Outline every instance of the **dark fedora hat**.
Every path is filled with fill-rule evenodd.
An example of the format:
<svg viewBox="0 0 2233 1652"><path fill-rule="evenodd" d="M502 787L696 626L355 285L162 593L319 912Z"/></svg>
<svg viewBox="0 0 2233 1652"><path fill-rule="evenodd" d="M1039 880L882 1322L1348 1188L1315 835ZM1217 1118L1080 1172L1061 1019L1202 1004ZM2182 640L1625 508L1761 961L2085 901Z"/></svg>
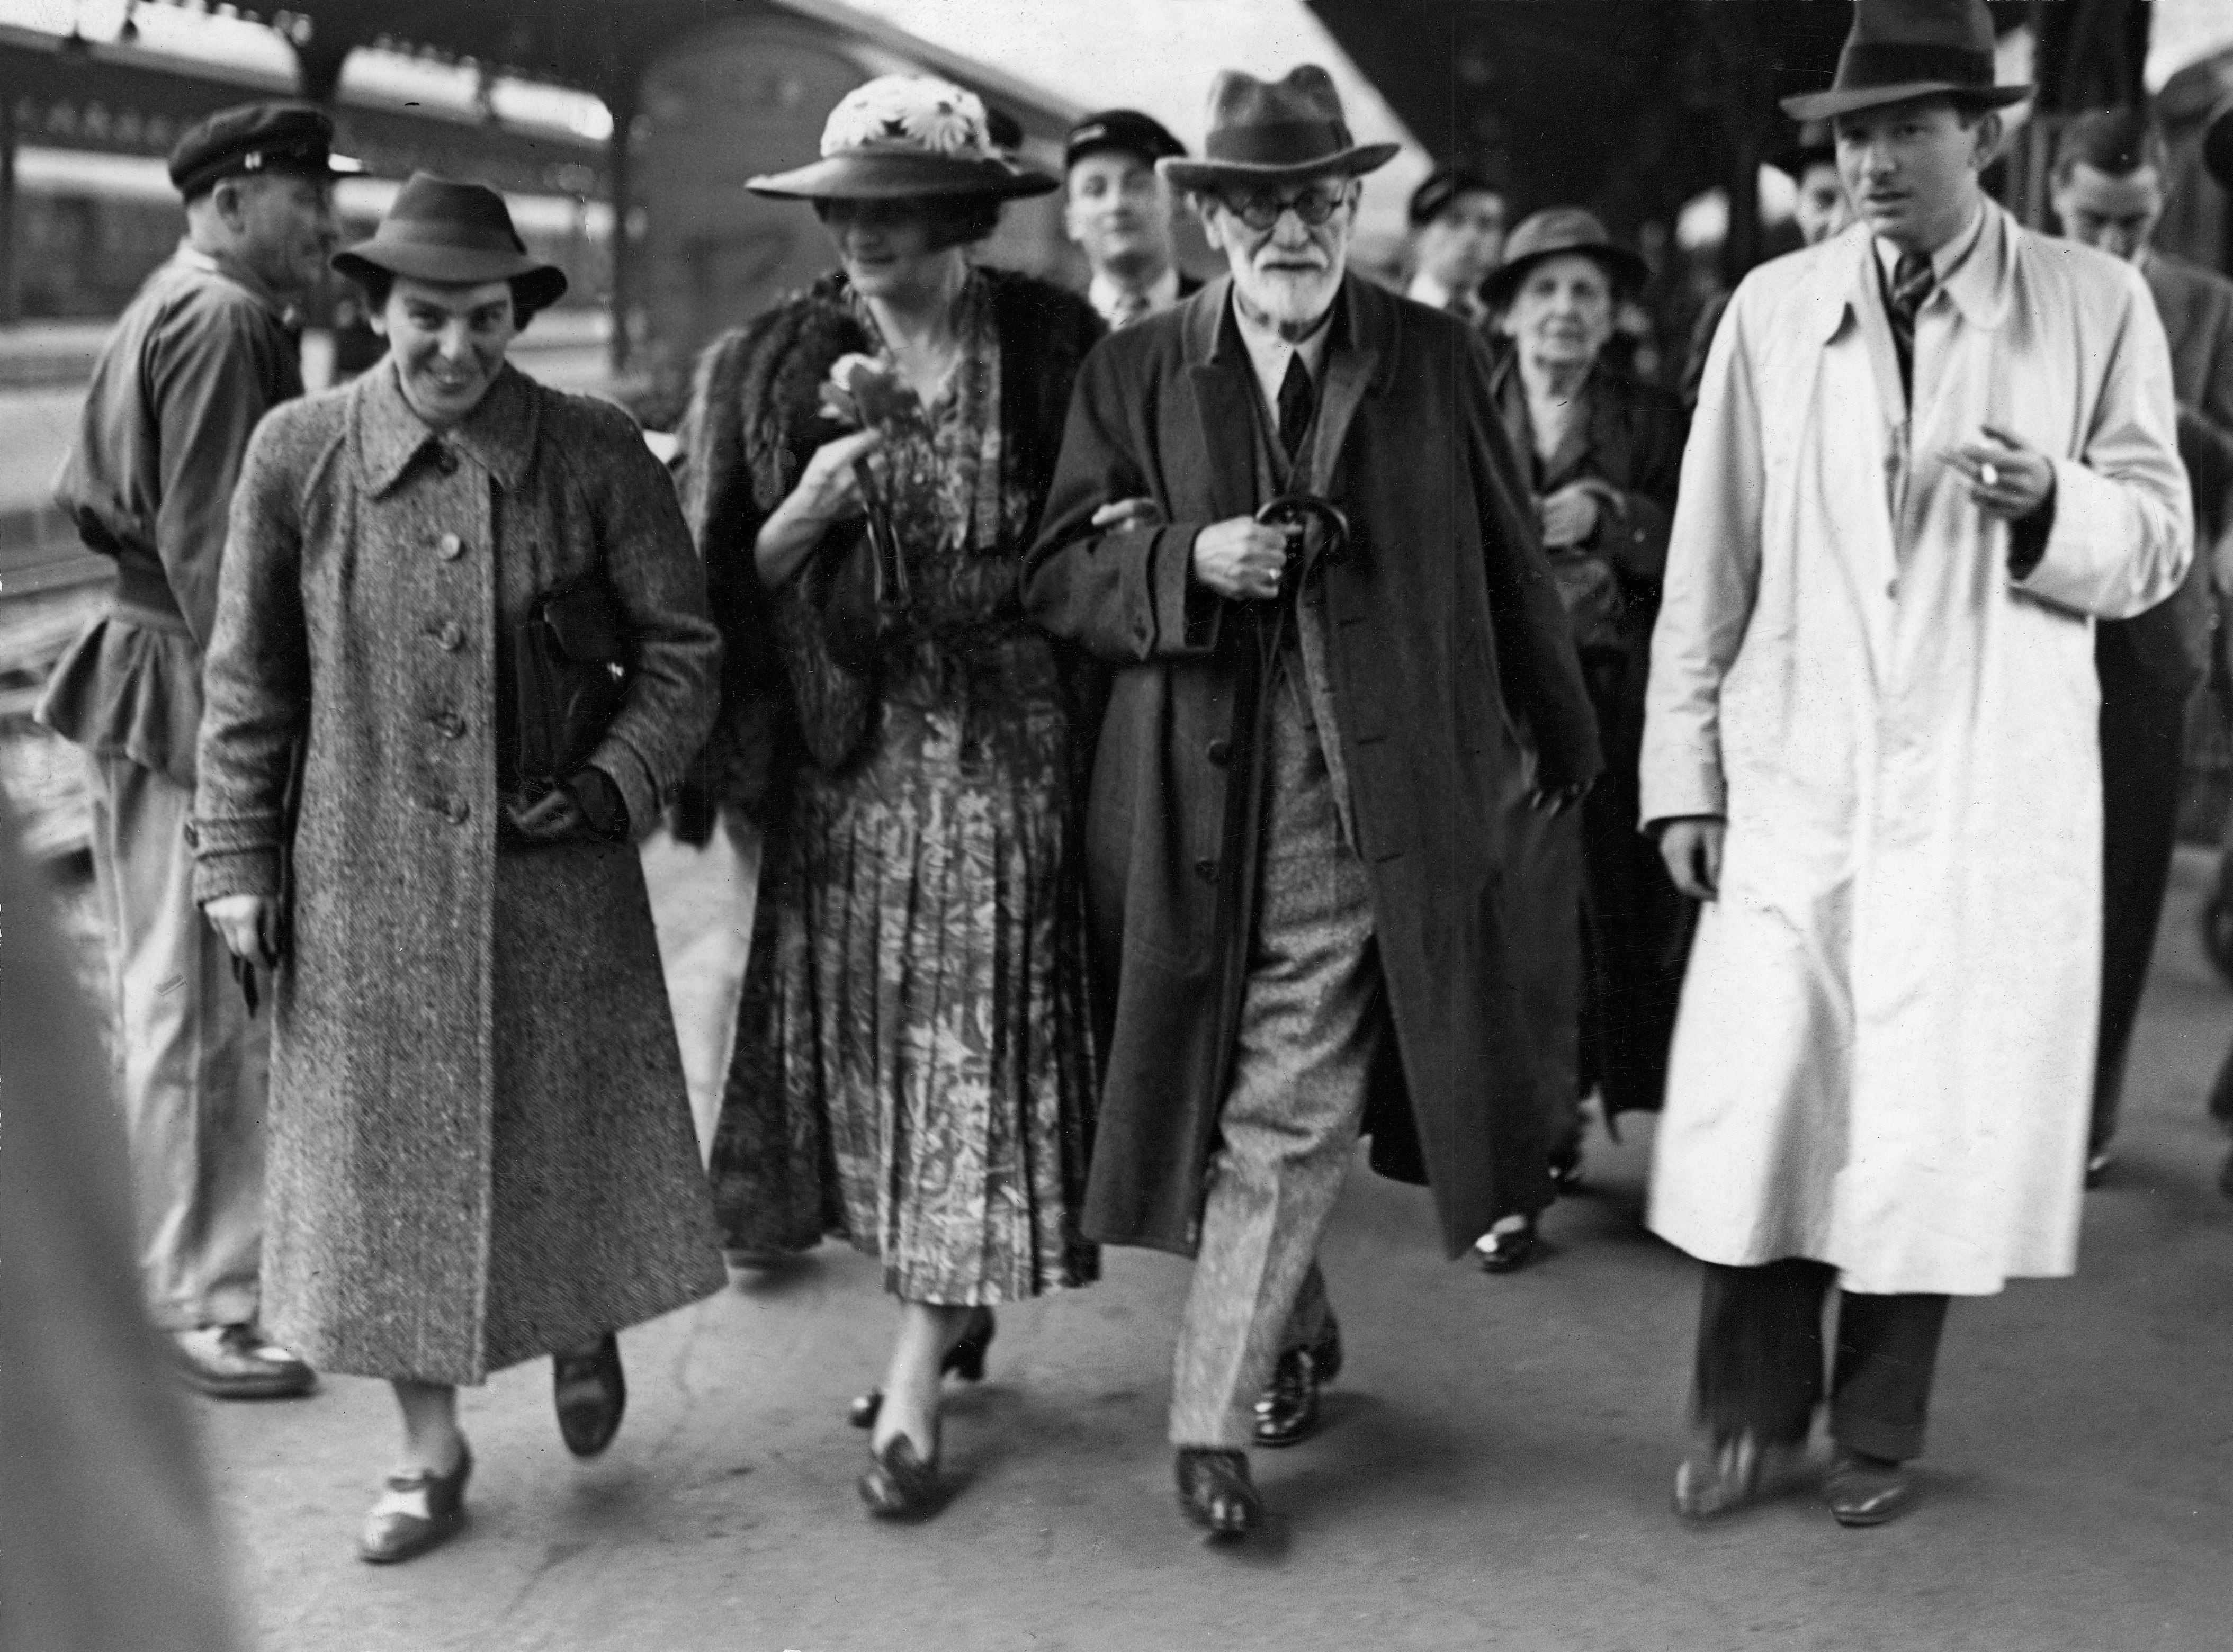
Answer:
<svg viewBox="0 0 2233 1652"><path fill-rule="evenodd" d="M1836 77L1827 90L1781 99L1781 107L1794 120L1830 120L1865 109L1932 95L1950 95L1974 104L1995 107L2019 102L2033 94L2031 86L1995 86L1995 36L1985 0L1855 0L1854 22L1840 55Z"/></svg>
<svg viewBox="0 0 2233 1652"><path fill-rule="evenodd" d="M1531 269L1547 257L1568 254L1590 257L1606 268L1617 291L1632 291L1648 278L1649 270L1641 257L1613 242L1600 220L1583 208L1564 206L1542 209L1520 223L1507 242L1505 261L1485 279L1483 291L1490 305L1501 309L1509 303Z"/></svg>
<svg viewBox="0 0 2233 1652"><path fill-rule="evenodd" d="M1210 89L1208 128L1202 160L1168 158L1157 162L1159 172L1178 188L1201 192L1224 183L1299 182L1329 175L1357 176L1377 169L1400 151L1396 143L1356 144L1345 122L1338 89L1324 68L1308 63L1297 66L1279 81L1265 81L1239 71L1221 71Z"/></svg>
<svg viewBox="0 0 2233 1652"><path fill-rule="evenodd" d="M839 101L826 120L817 160L784 172L748 179L746 188L765 197L802 199L899 199L938 197L1014 198L1047 193L1060 186L1053 178L1012 165L998 153L992 140L986 110L977 95L949 82L926 76L887 74L856 88Z"/></svg>
<svg viewBox="0 0 2233 1652"><path fill-rule="evenodd" d="M449 179L420 171L403 185L371 237L335 253L329 263L337 272L362 282L371 271L446 285L475 285L499 281L514 283L523 306L537 311L556 302L568 289L564 271L534 257L518 236L502 195L485 185Z"/></svg>

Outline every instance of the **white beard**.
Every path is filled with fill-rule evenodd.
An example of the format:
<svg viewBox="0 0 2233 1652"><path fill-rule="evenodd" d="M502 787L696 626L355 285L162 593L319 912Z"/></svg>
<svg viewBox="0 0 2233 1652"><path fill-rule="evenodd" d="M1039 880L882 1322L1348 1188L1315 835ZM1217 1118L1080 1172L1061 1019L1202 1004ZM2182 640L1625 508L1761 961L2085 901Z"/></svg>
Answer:
<svg viewBox="0 0 2233 1652"><path fill-rule="evenodd" d="M1342 271L1338 264L1315 272L1262 271L1251 267L1234 271L1239 295L1248 308L1276 325L1283 327L1307 327L1323 315L1331 304L1338 290Z"/></svg>

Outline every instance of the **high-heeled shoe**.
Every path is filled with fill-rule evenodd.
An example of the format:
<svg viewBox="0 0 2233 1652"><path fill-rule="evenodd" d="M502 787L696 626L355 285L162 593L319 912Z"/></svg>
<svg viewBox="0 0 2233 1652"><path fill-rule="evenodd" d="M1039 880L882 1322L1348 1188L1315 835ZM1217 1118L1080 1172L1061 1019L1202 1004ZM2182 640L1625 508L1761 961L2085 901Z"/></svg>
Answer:
<svg viewBox="0 0 2233 1652"><path fill-rule="evenodd" d="M400 1563L437 1548L462 1529L465 1518L462 1497L472 1465L471 1452L462 1443L459 1464L446 1475L423 1469L412 1473L387 1475L382 1493L368 1513L359 1538L358 1551L361 1560L376 1564Z"/></svg>
<svg viewBox="0 0 2233 1652"><path fill-rule="evenodd" d="M941 1376L951 1375L972 1384L984 1380L986 1354L996 1333L997 1326L993 1309L980 1306L973 1310L967 1329L949 1349L940 1364ZM849 1407L848 1422L856 1428L872 1430L880 1414L882 1391L877 1388L856 1398Z"/></svg>
<svg viewBox="0 0 2233 1652"><path fill-rule="evenodd" d="M563 1439L571 1454L587 1459L604 1451L615 1435L626 1408L626 1384L615 1334L608 1332L590 1355L563 1354L554 1356L554 1404Z"/></svg>
<svg viewBox="0 0 2233 1652"><path fill-rule="evenodd" d="M920 1458L912 1438L903 1433L895 1434L881 1450L871 1448L869 1469L856 1482L858 1493L874 1517L888 1519L919 1519L934 1512L942 1501L943 1489L937 1473L939 1453L934 1444L929 1460Z"/></svg>
<svg viewBox="0 0 2233 1652"><path fill-rule="evenodd" d="M1509 1273L1525 1265L1537 1252L1539 1243L1535 1217L1525 1217L1522 1225L1494 1229L1476 1241L1475 1250L1476 1259L1482 1271L1494 1274Z"/></svg>

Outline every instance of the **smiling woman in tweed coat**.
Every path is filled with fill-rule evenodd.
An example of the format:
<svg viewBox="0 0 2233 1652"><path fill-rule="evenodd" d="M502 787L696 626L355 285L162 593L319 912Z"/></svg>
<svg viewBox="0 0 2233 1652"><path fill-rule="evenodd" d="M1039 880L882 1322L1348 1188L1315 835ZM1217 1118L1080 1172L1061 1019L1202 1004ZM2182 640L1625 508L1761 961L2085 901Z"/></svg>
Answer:
<svg viewBox="0 0 2233 1652"><path fill-rule="evenodd" d="M364 1530L364 1558L404 1559L457 1530L470 1458L455 1427L454 1388L538 1354L557 1354L557 1406L568 1446L586 1455L609 1442L625 1400L615 1331L709 1294L724 1282L633 831L649 827L710 725L719 649L693 550L670 483L622 411L537 386L503 360L519 319L563 291L563 276L524 255L493 192L422 178L406 186L378 236L335 260L367 285L394 351L348 390L289 405L257 428L235 498L207 671L199 764L197 894L238 955L286 959L277 973L264 1264L269 1319L316 1367L390 1379L405 1413L405 1459ZM522 796L509 641L537 596L594 569L602 574L633 631L636 667L622 704L584 768L534 803ZM291 914L281 909L290 753L301 752Z"/></svg>

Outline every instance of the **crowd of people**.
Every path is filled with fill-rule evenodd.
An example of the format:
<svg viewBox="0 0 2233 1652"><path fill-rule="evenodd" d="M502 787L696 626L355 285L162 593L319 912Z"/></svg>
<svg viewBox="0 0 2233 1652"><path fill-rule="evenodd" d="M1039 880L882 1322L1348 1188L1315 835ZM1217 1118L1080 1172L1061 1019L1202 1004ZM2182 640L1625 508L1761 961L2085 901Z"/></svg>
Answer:
<svg viewBox="0 0 2233 1652"><path fill-rule="evenodd" d="M368 240L334 253L326 118L293 104L230 110L187 133L171 162L191 230L103 351L62 494L87 543L117 560L117 597L55 672L41 716L89 753L148 1304L192 1384L224 1398L303 1394L326 1371L391 1382L402 1442L358 1541L367 1561L407 1560L461 1529L471 1467L456 1389L547 1355L565 1444L602 1452L626 1408L619 1332L720 1289L723 1251L765 1259L840 1235L876 1259L898 1312L882 1380L851 1402L872 1514L920 1519L942 1506L941 1388L984 1375L999 1309L1095 1281L1105 1244L1193 1258L1174 1356L1168 1435L1185 1517L1228 1538L1262 1522L1248 1452L1311 1438L1344 1346L1317 1252L1361 1134L1376 1170L1428 1186L1443 1246L1500 1273L1533 1259L1538 1213L1582 1173L1584 1107L1659 1113L1650 1225L1704 1265L1683 1516L1711 1518L1788 1479L1826 1409L1831 1512L1863 1526L1906 1510L1949 1298L2073 1271L2083 1180L2104 1173L2175 825L2181 732L2210 634L2208 556L2233 506L2233 284L2149 250L2167 166L2144 113L2107 111L2070 127L2054 177L2066 244L2021 226L1982 189L2011 103L1981 0L1861 0L1832 87L1786 102L1803 238L1701 318L1683 389L1624 374L1613 341L1647 270L1590 211L1553 204L1514 224L1488 177L1443 166L1410 199L1416 266L1402 295L1349 267L1362 180L1396 149L1355 140L1325 71L1216 76L1201 156L1134 110L1080 121L1058 179L1003 156L975 96L934 79L884 75L838 102L817 157L750 185L821 219L836 268L706 350L670 475L617 406L538 386L505 353L566 279L525 250L493 190L416 176ZM723 816L763 835L758 900L720 1115L700 1164L635 841L667 821L699 839ZM303 398L284 317L329 258L358 288L388 354L344 388ZM1084 294L975 258L1008 200L1056 192L1091 275ZM1182 208L1223 265L1205 284L1173 256Z"/></svg>

